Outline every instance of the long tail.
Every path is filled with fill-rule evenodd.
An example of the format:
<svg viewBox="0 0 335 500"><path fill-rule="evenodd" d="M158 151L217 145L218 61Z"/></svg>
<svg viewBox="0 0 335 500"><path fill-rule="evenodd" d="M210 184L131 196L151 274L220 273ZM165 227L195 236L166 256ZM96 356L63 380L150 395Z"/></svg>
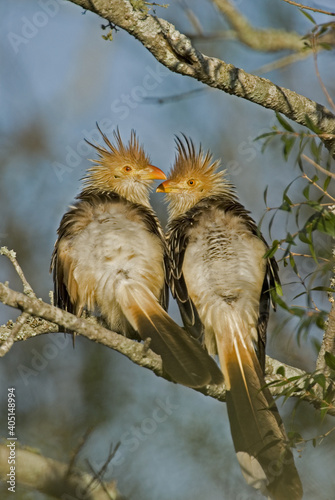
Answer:
<svg viewBox="0 0 335 500"><path fill-rule="evenodd" d="M167 373L174 381L190 387L202 387L208 384L219 384L223 382L223 376L216 363L197 341L191 337L180 327L174 322L159 304L153 294L144 286L131 280L125 280L118 287L118 301L126 318L143 340L150 338L150 348L161 356L164 368Z"/></svg>
<svg viewBox="0 0 335 500"><path fill-rule="evenodd" d="M224 336L216 334L216 338L221 368L223 372L227 389L226 400L233 442L244 477L249 484L274 500L300 500L303 494L301 482L295 466L293 456L288 444L286 433L276 405L268 388L264 387L265 383L261 368L252 343L250 331L246 323L232 319L225 326Z"/></svg>

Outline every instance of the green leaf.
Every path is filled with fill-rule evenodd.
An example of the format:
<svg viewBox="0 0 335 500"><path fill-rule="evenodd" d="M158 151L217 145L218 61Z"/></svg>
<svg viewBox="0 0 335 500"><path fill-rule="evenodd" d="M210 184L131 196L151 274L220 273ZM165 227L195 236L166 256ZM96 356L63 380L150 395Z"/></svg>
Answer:
<svg viewBox="0 0 335 500"><path fill-rule="evenodd" d="M302 317L305 315L305 311L302 309L298 307L290 307L289 310L289 312L293 315L297 316L301 318Z"/></svg>
<svg viewBox="0 0 335 500"><path fill-rule="evenodd" d="M325 328L325 321L322 314L321 314L319 315L318 315L315 322L316 326L322 330L326 329Z"/></svg>
<svg viewBox="0 0 335 500"><path fill-rule="evenodd" d="M325 374L320 373L318 375L317 373L314 377L315 382L324 390L325 390L326 386L326 379L324 375Z"/></svg>
<svg viewBox="0 0 335 500"><path fill-rule="evenodd" d="M284 129L290 132L294 132L294 130L289 123L285 120L283 116L277 112L276 113L276 117L277 119Z"/></svg>
<svg viewBox="0 0 335 500"><path fill-rule="evenodd" d="M268 185L267 185L264 191L263 196L265 205L267 206L267 199Z"/></svg>
<svg viewBox="0 0 335 500"><path fill-rule="evenodd" d="M289 205L293 205L293 203L289 197L288 197L286 193L283 195L283 200L287 202Z"/></svg>
<svg viewBox="0 0 335 500"><path fill-rule="evenodd" d="M279 208L279 209L284 211L291 212L291 207L290 203L289 203L286 201L284 201L280 207Z"/></svg>
<svg viewBox="0 0 335 500"><path fill-rule="evenodd" d="M291 233L288 232L286 236L285 242L286 241L290 246L294 245L295 247L296 245L294 238L291 234Z"/></svg>
<svg viewBox="0 0 335 500"><path fill-rule="evenodd" d="M320 413L321 420L323 420L327 414L329 409L329 405L325 405L323 408L321 404Z"/></svg>
<svg viewBox="0 0 335 500"><path fill-rule="evenodd" d="M287 311L289 311L289 307L288 306L285 302L285 301L281 299L278 295L275 295L272 291L271 295L273 302L277 304L283 309Z"/></svg>
<svg viewBox="0 0 335 500"><path fill-rule="evenodd" d="M312 291L319 291L332 293L335 291L332 288L323 286L316 286L309 290Z"/></svg>
<svg viewBox="0 0 335 500"><path fill-rule="evenodd" d="M316 21L314 19L311 14L310 14L306 11L302 9L299 9L301 13L315 25L316 25Z"/></svg>
<svg viewBox="0 0 335 500"><path fill-rule="evenodd" d="M300 231L299 230L298 236L301 242L308 244L312 243L311 242L310 238L307 237L306 230L304 229Z"/></svg>
<svg viewBox="0 0 335 500"><path fill-rule="evenodd" d="M291 252L290 251L289 258L290 264L295 273L298 274L298 270L296 265L295 260Z"/></svg>
<svg viewBox="0 0 335 500"><path fill-rule="evenodd" d="M319 43L319 47L320 45L324 50L328 50L328 51L332 50L332 45L329 44L324 42L320 42L322 43Z"/></svg>
<svg viewBox="0 0 335 500"><path fill-rule="evenodd" d="M304 197L308 200L309 200L309 194L310 188L310 184L309 184L304 188L303 192L302 192Z"/></svg>
<svg viewBox="0 0 335 500"><path fill-rule="evenodd" d="M310 149L312 154L316 160L317 161L319 161L322 148L321 143L318 146L316 143L315 138L312 138L310 142Z"/></svg>
<svg viewBox="0 0 335 500"><path fill-rule="evenodd" d="M281 284L277 281L275 281L275 291L277 295L282 296L283 296L283 292Z"/></svg>
<svg viewBox="0 0 335 500"><path fill-rule="evenodd" d="M278 135L276 131L272 131L274 132L270 132L262 134L258 136L254 139L252 140L255 141L265 138L270 137L272 137Z"/></svg>
<svg viewBox="0 0 335 500"><path fill-rule="evenodd" d="M301 296L305 295L308 293L305 291L302 292L294 296L293 299L294 300L300 297Z"/></svg>
<svg viewBox="0 0 335 500"><path fill-rule="evenodd" d="M309 248L311 255L316 263L318 264L318 262L314 247L313 243L310 243L309 246Z"/></svg>
<svg viewBox="0 0 335 500"><path fill-rule="evenodd" d="M286 380L288 380L288 382L293 382L297 380L301 379L306 375L297 375L295 376L290 377Z"/></svg>
<svg viewBox="0 0 335 500"><path fill-rule="evenodd" d="M318 201L313 200L309 200L307 204L316 211L322 212L320 211L324 210L323 207L321 207Z"/></svg>
<svg viewBox="0 0 335 500"><path fill-rule="evenodd" d="M283 152L285 160L287 161L290 153L295 143L296 138L294 137L286 137L284 141L284 145ZM284 139L284 136L283 137Z"/></svg>
<svg viewBox="0 0 335 500"><path fill-rule="evenodd" d="M276 213L277 212L275 212L271 219L269 223L268 232L269 230L270 239L272 236L271 237L272 232L271 234L272 227Z"/></svg>
<svg viewBox="0 0 335 500"><path fill-rule="evenodd" d="M261 149L261 153L265 153L263 152L267 149L266 148L270 142L273 138L273 136L269 137L267 137L263 144ZM276 133L275 135L277 135Z"/></svg>
<svg viewBox="0 0 335 500"><path fill-rule="evenodd" d="M264 256L265 259L273 257L277 250L279 246L279 242L278 240L274 240L270 249L268 249Z"/></svg>
<svg viewBox="0 0 335 500"><path fill-rule="evenodd" d="M335 215L331 212L324 210L324 211L321 218L320 216L317 221L316 229L332 237L335 237Z"/></svg>
<svg viewBox="0 0 335 500"><path fill-rule="evenodd" d="M276 373L284 377L285 377L285 367L283 366L279 366L277 370L276 369Z"/></svg>
<svg viewBox="0 0 335 500"><path fill-rule="evenodd" d="M335 370L335 356L329 352L327 350L324 356L325 360L325 361L328 367L329 367L333 370Z"/></svg>
<svg viewBox="0 0 335 500"><path fill-rule="evenodd" d="M323 188L325 192L326 190L327 192L327 189L331 180L331 178L332 177L328 176L325 181L324 184Z"/></svg>
<svg viewBox="0 0 335 500"><path fill-rule="evenodd" d="M292 394L296 392L296 388L294 387L290 388L289 390L285 391L284 400L284 402L286 402Z"/></svg>
<svg viewBox="0 0 335 500"><path fill-rule="evenodd" d="M298 443L304 442L304 440L300 433L299 433L295 431L288 431L287 434L288 438L290 441L290 446L296 447L295 446L295 444Z"/></svg>

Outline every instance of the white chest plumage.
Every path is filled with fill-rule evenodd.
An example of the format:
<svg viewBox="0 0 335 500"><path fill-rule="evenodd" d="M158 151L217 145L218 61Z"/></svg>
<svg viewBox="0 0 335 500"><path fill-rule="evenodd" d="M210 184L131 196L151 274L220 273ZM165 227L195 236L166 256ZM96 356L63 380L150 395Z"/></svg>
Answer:
<svg viewBox="0 0 335 500"><path fill-rule="evenodd" d="M143 285L151 291L155 297L159 300L164 284L163 251L162 243L159 237L148 230L144 222L125 204L113 202L107 205L98 205L91 210L89 223L70 238L63 239L61 251L65 248L72 262L73 278L75 282L80 284L78 291L80 302L86 303L89 309L93 310L97 305L102 314L107 320L111 328L117 331L124 328L123 320L117 298L117 288L123 280L132 280Z"/></svg>
<svg viewBox="0 0 335 500"><path fill-rule="evenodd" d="M196 307L205 328L206 343L211 351L213 318L210 309L215 309L215 317L221 310L221 331L224 331L225 322L235 313L245 318L248 323L255 325L257 319L260 296L265 274L266 263L263 257L266 250L265 244L248 230L243 220L237 216L223 211L213 209L204 212L196 225L189 228L189 238L183 264L183 272L189 295ZM253 334L255 341L258 335L255 328Z"/></svg>

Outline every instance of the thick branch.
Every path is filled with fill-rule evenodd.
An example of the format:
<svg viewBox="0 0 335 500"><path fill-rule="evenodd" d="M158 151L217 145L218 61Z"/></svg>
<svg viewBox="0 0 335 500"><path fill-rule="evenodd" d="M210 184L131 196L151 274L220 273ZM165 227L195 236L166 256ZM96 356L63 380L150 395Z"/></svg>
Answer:
<svg viewBox="0 0 335 500"><path fill-rule="evenodd" d="M209 86L222 90L226 93L241 97L264 107L281 113L299 124L309 128L315 127L323 133L330 135L322 140L335 157L335 116L324 106L290 90L276 85L269 80L250 74L223 61L216 58L206 56L193 47L191 40L176 30L174 26L166 21L134 9L128 0L69 0L88 10L92 11L128 32L139 40L154 56L161 63L169 69L174 72L194 78Z"/></svg>
<svg viewBox="0 0 335 500"><path fill-rule="evenodd" d="M71 331L75 332L115 350L126 356L137 365L150 369L158 376L169 379L164 372L162 365L161 358L142 344L124 337L103 327L89 319L82 319L37 299L28 297L22 293L11 290L0 282L0 302L28 313L41 319L34 318L23 326L14 341L26 340L41 334L59 331L58 325ZM284 381L292 377L308 375L303 371L267 357L267 374L266 381L271 383L275 380ZM195 390L207 396L212 397L220 401L225 401L225 385L219 386L213 385ZM289 395L305 400L318 409L324 406L322 399L306 393L302 392L301 388ZM0 340L5 342L10 335L14 324L10 323L8 325L0 327ZM275 387L271 385L270 389L273 395L278 395L283 390L283 386ZM285 379L277 373L279 367L285 367ZM329 408L328 414L335 415L335 408Z"/></svg>
<svg viewBox="0 0 335 500"><path fill-rule="evenodd" d="M14 442L15 458L15 481L23 485L58 499L61 498L68 499L81 498L87 500L116 500L122 498L117 489L114 482L108 483L102 483L96 480L95 477L82 471L76 467L69 473L69 465L56 460L42 456L34 452L19 448L16 441L8 441L7 444L0 445L0 477L6 482L9 478L10 467L8 460L10 451L9 444Z"/></svg>

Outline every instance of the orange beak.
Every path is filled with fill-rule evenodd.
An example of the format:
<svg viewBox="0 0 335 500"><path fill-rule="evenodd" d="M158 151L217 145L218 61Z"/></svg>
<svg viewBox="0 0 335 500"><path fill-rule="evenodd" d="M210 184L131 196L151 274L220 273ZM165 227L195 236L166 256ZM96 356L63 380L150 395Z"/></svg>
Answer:
<svg viewBox="0 0 335 500"><path fill-rule="evenodd" d="M162 183L157 187L156 192L167 193L175 191L177 191L177 190L172 181L166 180L166 181Z"/></svg>
<svg viewBox="0 0 335 500"><path fill-rule="evenodd" d="M145 169L143 169L141 177L144 179L149 180L161 180L166 179L166 176L164 172L160 169L159 168L152 165L148 165Z"/></svg>

